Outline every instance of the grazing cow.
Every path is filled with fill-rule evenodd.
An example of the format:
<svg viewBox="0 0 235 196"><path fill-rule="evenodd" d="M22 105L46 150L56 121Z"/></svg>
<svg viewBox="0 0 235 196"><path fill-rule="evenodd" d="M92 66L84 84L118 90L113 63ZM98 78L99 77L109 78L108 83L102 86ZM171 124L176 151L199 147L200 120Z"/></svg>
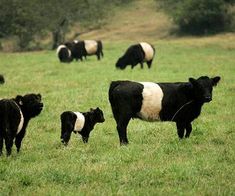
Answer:
<svg viewBox="0 0 235 196"><path fill-rule="evenodd" d="M84 143L88 142L90 132L92 131L96 123L101 123L105 121L102 110L97 107L98 108L94 109L91 108L89 112L84 112L82 113L78 112L66 111L62 113L60 117L61 119L61 142L67 145L70 139L71 134L72 132L77 133L79 133L82 137Z"/></svg>
<svg viewBox="0 0 235 196"><path fill-rule="evenodd" d="M140 63L142 69L143 67L143 63L146 62L148 66L148 68L151 68L152 63L155 53L155 48L151 45L148 43L144 42L140 42L140 43L130 46L122 57L120 57L116 63L116 68L125 69L127 65L131 65L132 70L133 68L133 67Z"/></svg>
<svg viewBox="0 0 235 196"><path fill-rule="evenodd" d="M12 99L4 99L0 100L0 155L2 155L3 141L5 140L7 155L8 157L11 153L11 149L13 144L13 140L15 139L15 144L17 148L17 152L19 152L20 151L22 139L24 138L26 131L26 129L30 119L39 115L43 108L43 104L41 101L41 95L39 94L27 94L23 96L18 95L16 98Z"/></svg>
<svg viewBox="0 0 235 196"><path fill-rule="evenodd" d="M66 45L62 45L58 46L57 50L57 54L60 61L60 62L64 62L68 63L72 61L73 59L71 51Z"/></svg>
<svg viewBox="0 0 235 196"><path fill-rule="evenodd" d="M117 128L121 145L122 144L128 144L127 133L127 126L131 118L138 118L147 121L171 121L176 122L177 130L179 138L183 138L185 130L186 130L185 138L189 137L192 130L191 122L199 116L202 108L203 104L212 100L212 90L213 86L216 86L220 79L219 76L212 78L205 76L203 76L197 79L189 78L189 82L165 83L140 82L124 81L113 81L110 86L109 91L109 100L111 104L113 114L117 124Z"/></svg>
<svg viewBox="0 0 235 196"><path fill-rule="evenodd" d="M4 84L5 82L4 76L0 74L0 84Z"/></svg>
<svg viewBox="0 0 235 196"><path fill-rule="evenodd" d="M86 56L95 55L96 55L98 60L100 60L101 56L103 57L104 56L103 52L103 48L102 43L99 39L98 41L92 40L85 40L81 41L78 41L75 43L72 51L72 55L76 60L80 59L82 61L84 56L86 60Z"/></svg>

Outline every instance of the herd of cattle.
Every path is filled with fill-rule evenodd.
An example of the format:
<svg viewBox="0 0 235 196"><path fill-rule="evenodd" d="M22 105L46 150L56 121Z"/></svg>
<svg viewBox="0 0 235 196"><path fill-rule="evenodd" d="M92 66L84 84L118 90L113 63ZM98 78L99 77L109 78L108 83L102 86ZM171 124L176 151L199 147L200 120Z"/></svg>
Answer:
<svg viewBox="0 0 235 196"><path fill-rule="evenodd" d="M207 76L202 76L197 79L189 78L188 82L164 83L126 81L112 81L109 88L109 100L114 118L116 122L120 143L121 145L128 144L127 131L128 124L131 118L137 118L146 121L171 121L176 123L177 132L180 139L184 137L188 138L192 130L192 121L197 118L200 114L203 104L212 100L212 93L213 87L217 85L220 80L219 76L211 78ZM24 138L29 121L40 114L43 108L42 98L40 94L27 94L23 96L19 95L11 99L0 99L0 157L2 154L4 139L8 157L11 153L14 140L18 152L20 151L22 139ZM61 141L65 146L69 142L72 132L80 134L84 143L88 142L89 136L96 123L103 123L105 120L103 112L98 106L95 110L91 108L88 112L81 112L65 111L60 115L61 125ZM77 40L60 45L57 49L57 53L61 62L71 62L73 59L81 61L89 55L96 55L98 60L104 56L102 42L92 40L76 41ZM142 69L145 61L150 69L155 54L155 50L153 46L145 42L140 43L130 46L123 55L118 60L116 64L117 68L123 69L130 64L132 68L140 63ZM4 77L0 74L0 83L4 83Z"/></svg>
<svg viewBox="0 0 235 196"><path fill-rule="evenodd" d="M85 40L79 41L75 40L71 42L67 42L63 44L58 46L57 50L57 54L60 61L61 62L65 62L67 63L73 61L73 59L83 61L83 56L86 60L86 56L91 55L96 55L98 60L100 60L101 56L103 57L104 56L103 51L103 46L101 41L99 39L98 41L94 40ZM142 69L143 67L143 63L146 62L148 66L148 68L150 68L155 55L155 49L151 44L144 42L140 42L140 43L133 45L130 46L126 51L123 56L120 57L116 63L116 67L121 69L125 69L127 65L131 65L131 69L139 63Z"/></svg>

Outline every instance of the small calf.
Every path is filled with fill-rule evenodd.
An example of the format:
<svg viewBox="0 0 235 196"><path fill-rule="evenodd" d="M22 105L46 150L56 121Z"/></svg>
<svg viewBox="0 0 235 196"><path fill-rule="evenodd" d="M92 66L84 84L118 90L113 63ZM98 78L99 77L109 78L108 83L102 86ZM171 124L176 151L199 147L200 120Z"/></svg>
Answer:
<svg viewBox="0 0 235 196"><path fill-rule="evenodd" d="M88 142L90 132L92 131L96 123L101 123L105 121L102 110L97 107L98 108L94 109L91 108L89 112L84 112L82 113L78 112L66 111L62 113L60 117L61 119L61 142L67 145L70 139L70 138L72 131L75 133L79 133L82 137L84 143Z"/></svg>
<svg viewBox="0 0 235 196"><path fill-rule="evenodd" d="M0 100L0 155L2 155L3 141L4 140L6 141L5 142L7 154L8 157L11 153L11 149L13 145L13 141L15 138L15 144L17 148L17 152L21 151L20 150L22 139L24 138L26 131L26 129L30 119L35 117L40 114L43 108L43 104L41 101L41 95L39 94L27 94L23 96L18 95L16 98L12 99L4 99Z"/></svg>

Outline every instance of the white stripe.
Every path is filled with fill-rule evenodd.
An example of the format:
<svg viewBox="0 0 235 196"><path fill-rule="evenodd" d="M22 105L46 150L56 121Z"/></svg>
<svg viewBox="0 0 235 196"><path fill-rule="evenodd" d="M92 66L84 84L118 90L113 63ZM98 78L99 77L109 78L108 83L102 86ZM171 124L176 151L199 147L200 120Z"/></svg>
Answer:
<svg viewBox="0 0 235 196"><path fill-rule="evenodd" d="M148 61L149 61L153 59L154 55L154 51L151 45L145 42L140 42L140 44L144 51L145 55L145 59L143 60Z"/></svg>
<svg viewBox="0 0 235 196"><path fill-rule="evenodd" d="M79 112L74 112L75 115L76 113L77 118L75 122L74 129L75 132L80 131L83 129L85 122L85 118L83 114Z"/></svg>
<svg viewBox="0 0 235 196"><path fill-rule="evenodd" d="M159 114L162 108L162 104L163 92L159 85L155 83L149 82L139 82L144 85L144 88L142 93L143 99L141 109L139 113L137 115L142 119L148 121L155 121L160 120L160 118Z"/></svg>
<svg viewBox="0 0 235 196"><path fill-rule="evenodd" d="M97 51L98 45L96 41L92 40L86 40L84 41L85 45L85 48L88 54L95 54Z"/></svg>
<svg viewBox="0 0 235 196"><path fill-rule="evenodd" d="M57 53L56 51L57 55L58 55L58 54L62 48L68 48L64 45L59 45L57 49Z"/></svg>
<svg viewBox="0 0 235 196"><path fill-rule="evenodd" d="M16 102L14 102L18 109L19 109L20 115L20 122L17 129L17 135L21 130L23 126L24 120L24 118L22 112L20 108Z"/></svg>

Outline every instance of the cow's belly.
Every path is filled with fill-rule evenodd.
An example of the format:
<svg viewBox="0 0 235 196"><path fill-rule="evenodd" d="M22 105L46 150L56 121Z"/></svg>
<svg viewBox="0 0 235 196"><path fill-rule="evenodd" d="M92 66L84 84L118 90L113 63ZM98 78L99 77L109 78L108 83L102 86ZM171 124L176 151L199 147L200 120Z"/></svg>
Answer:
<svg viewBox="0 0 235 196"><path fill-rule="evenodd" d="M162 102L163 94L162 90L158 84L149 82L142 82L140 83L144 85L144 88L142 93L143 99L141 108L140 112L137 113L137 116L143 120L150 121L156 121L160 120L160 118L159 114L162 108Z"/></svg>

